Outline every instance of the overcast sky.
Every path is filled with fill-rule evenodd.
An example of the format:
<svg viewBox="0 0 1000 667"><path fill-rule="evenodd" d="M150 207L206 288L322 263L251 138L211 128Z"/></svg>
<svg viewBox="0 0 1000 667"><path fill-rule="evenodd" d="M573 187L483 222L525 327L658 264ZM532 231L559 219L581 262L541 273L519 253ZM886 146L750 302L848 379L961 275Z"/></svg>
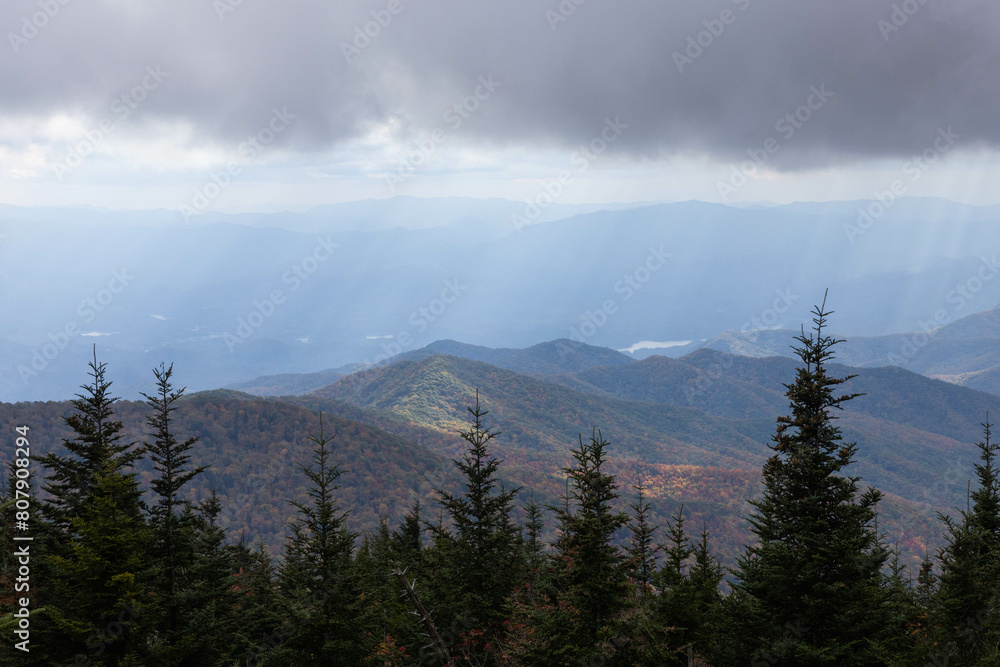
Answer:
<svg viewBox="0 0 1000 667"><path fill-rule="evenodd" d="M988 0L340 0L5 0L0 9L0 202L21 205L83 204L107 207L240 210L303 209L316 204L395 195L535 198L547 189L561 202L684 200L778 201L868 198L901 182L906 194L941 196L974 204L1000 203L1000 115L1000 2Z"/></svg>

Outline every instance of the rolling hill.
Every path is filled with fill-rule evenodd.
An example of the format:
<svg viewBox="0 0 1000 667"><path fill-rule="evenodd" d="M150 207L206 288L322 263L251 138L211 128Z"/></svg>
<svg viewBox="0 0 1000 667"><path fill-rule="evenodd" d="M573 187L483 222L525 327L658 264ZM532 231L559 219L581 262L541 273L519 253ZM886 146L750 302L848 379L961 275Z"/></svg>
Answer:
<svg viewBox="0 0 1000 667"><path fill-rule="evenodd" d="M573 373L599 366L619 366L634 363L634 359L619 352L566 339L562 339L538 344L525 349L492 348L466 344L451 340L436 341L422 348L401 354L392 358L392 362L403 360L419 360L438 355L449 355L486 363L517 372L538 376ZM352 364L342 367L313 373L297 374L293 373L259 377L253 381L233 384L229 388L260 396L282 396L306 394L334 383L341 378L371 366L363 364Z"/></svg>
<svg viewBox="0 0 1000 667"><path fill-rule="evenodd" d="M692 506L701 519L715 512L726 518L719 529L737 532L745 508L735 495L753 488L777 415L787 411L780 384L793 376L795 362L785 358L750 359L704 350L685 360L655 358L613 368L593 368L571 376L556 376L546 381L469 360L440 356L359 372L309 396L291 400L332 400L381 415L390 432L404 423L442 434L424 441L432 448L464 425L465 410L478 386L493 423L503 432L501 455L517 469L510 479L522 479L522 471L539 470L551 479L566 461L579 433L597 425L614 445L612 466L652 480L672 479L655 484L676 503L693 499L676 490L698 488L697 476L728 480L734 487L714 500L713 510ZM852 473L885 492L894 517L891 528L914 539L914 525L923 531L915 543L926 546L941 534L933 513L963 504L975 457L974 443L980 436L979 424L987 410L1000 411L1000 398L896 369L855 369L833 366L833 373L860 372L848 390L867 392L840 415L846 440L859 442L858 460ZM701 393L685 395L685 381ZM592 387L590 393L579 391L585 381ZM706 386L699 387L698 378L710 377ZM570 377L576 389L561 383ZM704 493L692 496L708 503Z"/></svg>
<svg viewBox="0 0 1000 667"><path fill-rule="evenodd" d="M277 550L290 515L285 499L300 499L306 488L294 464L307 460L308 435L317 428L316 412L323 412L338 432L335 461L345 469L341 494L355 531L375 530L382 516L394 524L415 498L432 508L433 487L456 488L458 481L450 461L464 450L458 431L468 427L467 407L474 402L477 389L491 425L501 432L493 453L503 460L502 479L545 504L556 505L573 446L596 427L613 443L608 468L618 475L625 503L640 480L648 489L655 522L662 524L683 504L694 525L707 527L720 554L731 563L746 540L746 499L758 493L760 467L767 455L775 417L788 411L782 385L794 376L795 361L784 357L749 358L703 348L680 359L653 356L638 362L600 348L580 348L581 358L559 364L558 341L523 351L492 351L443 341L437 348L495 358L525 369L532 375L457 356L421 354L387 365L362 369L306 395L263 398L232 390L204 391L186 398L178 412L178 432L201 436L193 463L213 465L191 488L192 499L204 498L210 488L217 489L227 509L224 518L232 531L260 537ZM859 442L858 460L851 471L886 493L882 514L883 527L914 559L941 542L941 527L934 514L963 504L980 431L978 425L988 411L1000 414L1000 398L895 368L854 368L832 365L833 374L858 373L845 390L864 393L840 415L846 440ZM29 423L39 452L56 450L67 431L61 421L69 403L0 404L0 428ZM116 405L132 439L142 439L145 405L124 400ZM302 383L306 375L285 380ZM148 480L148 466L139 471Z"/></svg>
<svg viewBox="0 0 1000 667"><path fill-rule="evenodd" d="M294 510L287 501L305 502L307 481L297 466L310 463L311 447L308 436L319 431L317 413L307 407L226 391L211 391L191 395L179 403L175 416L176 433L201 437L191 451L192 465L212 466L186 488L188 500L203 501L214 488L224 507L219 522L235 538L243 532L250 541L261 538L273 553L278 553ZM415 499L426 500L434 487L457 489L457 478L448 459L414 443L369 425L327 413L324 418L326 434L337 433L332 445L332 461L344 470L337 496L349 512L348 525L354 531L377 530L380 517L387 517L395 526ZM33 455L62 451L61 440L71 434L61 418L73 410L68 402L0 403L0 431L12 434L14 426L29 425ZM115 413L124 423L127 440L142 442L148 429L143 419L150 409L141 402L120 401L115 404ZM146 486L153 475L148 459L143 461L137 469ZM13 438L0 441L0 451L9 459L13 452ZM35 484L39 484L44 469L34 468Z"/></svg>

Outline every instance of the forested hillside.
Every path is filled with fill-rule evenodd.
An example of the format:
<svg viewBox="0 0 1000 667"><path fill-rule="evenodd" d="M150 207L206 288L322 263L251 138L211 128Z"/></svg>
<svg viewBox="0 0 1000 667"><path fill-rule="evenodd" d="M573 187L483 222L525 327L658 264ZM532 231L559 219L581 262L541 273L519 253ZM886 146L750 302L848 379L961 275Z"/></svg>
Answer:
<svg viewBox="0 0 1000 667"><path fill-rule="evenodd" d="M116 400L106 366L94 358L88 381L73 404L4 404L0 425L17 447L0 500L4 540L30 538L30 569L5 558L0 573L5 586L31 579L23 597L0 597L0 622L20 643L4 639L0 653L28 664L262 665L713 665L922 665L928 660L983 667L997 664L996 605L1000 567L1000 483L992 425L984 414L977 443L964 443L875 415L889 413L910 374L875 372L864 383L829 364L836 340L824 334L826 313L818 307L814 333L800 338L800 363L789 371L783 410L765 443L753 440L752 418L729 420L695 409L583 393L479 362L441 355L354 374L311 396L278 401L223 390L187 396L173 385L173 367L154 370L157 389L140 403ZM964 511L935 517L929 500L965 483L971 491ZM947 425L962 425L971 391L955 399L935 398ZM957 450L974 455L968 473L940 468ZM862 403L859 386L881 395L873 409L839 412L840 407ZM735 382L767 382L761 365L747 364ZM626 366L646 378L654 362ZM576 419L576 439L562 437Z"/></svg>
<svg viewBox="0 0 1000 667"><path fill-rule="evenodd" d="M273 500L279 491L298 501L305 498L305 486L290 482L295 462L301 462L313 415L322 411L341 434L333 456L345 471L342 481L350 528L360 532L376 530L381 516L397 522L413 498L427 498L432 487L455 484L448 460L459 453L466 406L477 390L490 409L489 424L502 433L495 444L505 460L505 480L535 491L540 502L552 503L563 490L560 469L566 465L578 436L597 425L611 442L608 464L630 484L645 483L653 519L662 523L683 504L694 521L712 528L722 561L732 564L745 537L741 503L758 492L758 471L766 455L774 417L788 406L781 384L794 373L795 361L785 358L750 359L704 350L679 360L656 357L615 366L590 366L577 374L549 376L554 382L455 357L432 356L356 373L309 396L263 399L232 391L201 392L181 400L176 416L179 428L203 439L191 454L195 464L211 466L186 490L192 500L202 500L214 488L223 502L224 525L277 551L287 532L288 505ZM866 395L848 404L840 422L848 439L864 443L855 466L865 481L888 493L884 527L898 538L908 560L922 558L926 549L941 543L941 528L933 513L963 505L974 453L978 414L1000 413L1000 399L896 369L851 369L832 365L839 373L860 372L851 383ZM72 410L69 403L0 404L0 428L19 421L38 424L38 450L61 452L60 440L68 431L61 418ZM145 404L122 400L115 405L129 439L142 441ZM147 481L153 472L140 462L141 477Z"/></svg>

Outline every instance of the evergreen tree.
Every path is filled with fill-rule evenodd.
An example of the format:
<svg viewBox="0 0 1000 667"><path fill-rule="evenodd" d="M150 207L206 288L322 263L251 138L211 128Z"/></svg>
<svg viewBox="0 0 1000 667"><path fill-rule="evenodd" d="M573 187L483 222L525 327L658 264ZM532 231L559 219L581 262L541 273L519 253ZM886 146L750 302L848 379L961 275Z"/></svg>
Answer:
<svg viewBox="0 0 1000 667"><path fill-rule="evenodd" d="M332 661L347 662L360 660L360 644L351 624L356 613L356 591L353 573L352 553L356 535L346 528L346 514L336 502L337 481L342 473L339 466L330 463L329 443L337 436L326 438L321 414L319 435L309 437L314 446L311 466L299 466L310 482L308 503L290 502L298 510L298 519L291 526L291 536L285 547L285 560L281 573L282 588L297 618L295 635L286 645L302 664L328 664Z"/></svg>
<svg viewBox="0 0 1000 667"><path fill-rule="evenodd" d="M629 505L633 513L633 521L629 524L630 536L630 542L627 552L629 556L630 573L643 596L652 594L651 582L656 571L656 554L659 548L654 541L654 535L657 527L649 524L649 513L650 505L644 498L644 488L640 482L635 488L637 492L637 502Z"/></svg>
<svg viewBox="0 0 1000 667"><path fill-rule="evenodd" d="M687 665L694 655L704 655L715 627L716 615L721 598L719 588L724 570L709 552L707 531L703 531L698 542L694 544L686 532L683 506L673 515L667 529L669 540L662 548L665 555L664 564L653 582L661 591L656 600L656 620L666 632L663 642L665 646L663 664L676 665Z"/></svg>
<svg viewBox="0 0 1000 667"><path fill-rule="evenodd" d="M515 495L519 489L506 489L498 479L497 472L502 461L490 456L488 445L499 433L484 427L483 419L489 413L481 408L477 390L475 407L467 408L472 417L471 428L459 433L469 446L462 458L452 461L464 477L465 492L458 496L442 489L436 489L451 526L439 524L434 528L437 550L443 549L453 560L453 599L437 598L451 609L447 622L465 618L472 625L465 634L462 649L481 661L493 661L485 645L496 646L503 631L503 621L509 618L513 592L523 578L524 567L521 561L517 531L511 517Z"/></svg>
<svg viewBox="0 0 1000 667"><path fill-rule="evenodd" d="M62 663L82 657L94 664L122 665L136 650L141 637L135 630L135 619L143 613L144 587L143 574L147 570L149 535L136 474L131 469L142 451L123 439L121 422L115 418L106 365L97 361L96 352L90 367L91 381L72 403L76 411L64 419L76 436L63 442L68 454L50 453L39 459L47 472L45 489L51 498L42 507L43 524L38 533L42 555L39 573L45 581L45 619L39 623L41 653L49 663Z"/></svg>
<svg viewBox="0 0 1000 667"><path fill-rule="evenodd" d="M961 521L957 522L949 516L940 515L948 528L948 542L940 554L942 572L934 602L939 643L948 647L946 653L969 665L992 664L998 653L1000 594L1000 476L995 462L1000 445L992 441L992 425L988 419L983 425L984 439L977 443L980 453L980 462L974 465L979 484L977 490L971 494L971 508L961 512Z"/></svg>
<svg viewBox="0 0 1000 667"><path fill-rule="evenodd" d="M76 435L62 443L68 455L59 455L51 452L37 459L48 472L44 489L50 498L45 507L45 518L57 529L68 532L70 522L86 499L91 497L97 485L98 477L122 472L129 469L143 454L143 450L124 439L122 422L115 418L113 405L118 399L110 394L111 383L106 377L107 364L97 362L95 345L93 361L89 363L91 383L80 387L84 390L71 402L76 411L63 419Z"/></svg>
<svg viewBox="0 0 1000 667"><path fill-rule="evenodd" d="M693 552L694 562L689 573L688 582L692 592L692 603L688 611L687 627L688 631L684 646L689 656L696 654L702 656L706 654L714 633L724 629L719 624L719 610L722 598L719 588L725 574L725 569L711 553L709 548L707 528L702 530Z"/></svg>
<svg viewBox="0 0 1000 667"><path fill-rule="evenodd" d="M381 519L379 533L366 535L355 559L355 568L363 602L353 626L362 640L365 657L362 664L375 666L411 664L412 652L423 642L410 613L412 609L404 594L398 578L392 574L401 569L398 537L402 537L407 558L414 558L412 535L412 518L419 518L419 505L417 502L398 533L390 532L386 518ZM414 580L413 569L406 568L408 580Z"/></svg>
<svg viewBox="0 0 1000 667"><path fill-rule="evenodd" d="M400 527L392 533L391 544L396 558L403 567L413 568L418 566L423 548L423 527L420 515L420 500L415 500L411 510L406 514Z"/></svg>
<svg viewBox="0 0 1000 667"><path fill-rule="evenodd" d="M859 494L859 478L843 474L856 455L856 444L843 442L832 412L858 395L834 396L834 390L852 377L834 378L827 375L826 366L838 341L824 333L828 314L824 304L814 309L815 336L802 333L794 350L802 361L793 384L786 385L792 415L779 417L771 457L763 467L764 495L751 503L756 512L748 519L757 540L738 561L736 590L742 593L727 600L734 642L715 657L718 664L772 664L817 667L823 665L851 666L879 664L875 654L888 629L881 572L888 555L873 526L881 493L874 488Z"/></svg>
<svg viewBox="0 0 1000 667"><path fill-rule="evenodd" d="M179 664L208 667L212 665L233 664L237 654L237 642L217 640L221 637L233 637L239 634L243 619L238 606L238 578L233 576L238 570L232 547L226 545L224 531L218 523L221 504L214 489L209 498L197 505L186 505L179 525L190 528L182 533L189 542L185 554L191 556L178 570L177 605L182 612L176 640L173 644L150 645L151 654L162 659L165 664Z"/></svg>
<svg viewBox="0 0 1000 667"><path fill-rule="evenodd" d="M919 588L912 587L906 573L906 566L901 563L898 546L892 549L884 584L886 590L887 622L893 630L884 642L878 645L879 656L884 665L903 667L922 664L922 660L927 648L922 636L925 608L921 606Z"/></svg>
<svg viewBox="0 0 1000 667"><path fill-rule="evenodd" d="M189 451L199 438L189 438L181 443L172 430L172 414L176 409L175 403L184 395L184 389L174 390L171 381L173 366L166 368L162 365L153 371L156 381L155 395L142 394L154 412L146 420L151 432L152 442L144 444L157 475L150 484L157 500L150 510L150 524L153 548L157 556L153 564L151 581L156 603L155 613L147 616L150 629L156 635L151 644L163 648L162 654L151 661L157 664L189 663L193 657L177 652L181 641L181 614L191 614L194 610L181 608L178 592L183 585L181 570L192 566L194 555L191 546L194 540L191 512L183 513L179 493L184 486L209 466L204 466L188 469L190 458Z"/></svg>
<svg viewBox="0 0 1000 667"><path fill-rule="evenodd" d="M262 542L253 547L248 545L243 535L232 551L236 571L232 576L232 590L238 611L238 625L229 637L238 664L259 665L263 667L282 667L293 665L353 664L357 657L353 652L347 654L342 664L338 658L323 658L314 651L322 650L304 644L314 636L316 623L315 608L326 600L321 589L313 595L301 589L282 589L272 556Z"/></svg>
<svg viewBox="0 0 1000 667"><path fill-rule="evenodd" d="M683 504L676 514L672 515L667 530L669 540L667 544L661 547L665 556L664 564L659 574L658 583L662 591L666 592L680 588L686 579L687 563L694 552L684 528L685 521Z"/></svg>
<svg viewBox="0 0 1000 667"><path fill-rule="evenodd" d="M544 528L542 509L536 502L533 493L529 496L528 505L524 508L526 517L524 541L526 556L526 564L533 579L537 577L545 559L544 546L542 538L542 532Z"/></svg>
<svg viewBox="0 0 1000 667"><path fill-rule="evenodd" d="M556 540L549 585L541 596L522 609L516 624L525 628L512 649L522 665L571 665L597 663L609 665L631 664L629 640L624 631L634 588L629 583L626 556L611 542L616 533L628 524L628 515L614 510L612 506L619 497L614 476L603 470L609 444L595 428L589 442L580 441L580 448L572 450L575 466L566 470L570 489L564 506L551 508L557 515L559 536Z"/></svg>

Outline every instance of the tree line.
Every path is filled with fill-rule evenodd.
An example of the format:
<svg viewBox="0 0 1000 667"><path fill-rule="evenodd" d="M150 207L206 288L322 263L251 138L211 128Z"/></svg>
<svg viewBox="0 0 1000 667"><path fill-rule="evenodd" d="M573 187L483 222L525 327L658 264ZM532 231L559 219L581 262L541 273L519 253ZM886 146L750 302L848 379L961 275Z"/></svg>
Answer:
<svg viewBox="0 0 1000 667"><path fill-rule="evenodd" d="M173 367L155 368L156 389L146 399L148 436L143 443L125 440L105 366L95 358L66 422L73 432L62 453L37 457L44 476L31 525L30 652L14 648L16 563L5 546L0 607L3 663L37 665L438 665L555 666L596 665L809 666L1000 665L1000 484L991 424L987 414L967 507L945 521L948 542L912 573L878 528L879 492L848 473L859 446L843 441L835 413L858 395L839 392L852 377L830 377L825 370L838 341L827 335L825 302L814 310L814 328L797 338L798 374L786 387L791 413L778 418L759 498L748 502L751 539L733 568L724 568L713 554L708 532L691 533L681 507L665 526L653 526L642 484L626 490L606 468L609 443L598 428L579 440L565 473L565 491L555 506L539 506L529 494L520 522L514 519L522 489L501 482L502 463L492 452L495 437L477 394L463 438L466 453L453 462L464 483L460 493L439 489L429 506L415 502L401 523L362 536L349 530L337 490L342 470L329 458L338 441L319 418L309 463L299 469L308 482L308 499L288 505L293 520L281 553L225 534L218 521L222 506L215 494L197 504L185 499L184 488L206 468L192 466L190 452L199 439L176 433L172 415L185 390L173 387ZM12 467L0 501L2 544L13 545L15 471ZM148 489L141 488L134 466L147 457L155 473Z"/></svg>

